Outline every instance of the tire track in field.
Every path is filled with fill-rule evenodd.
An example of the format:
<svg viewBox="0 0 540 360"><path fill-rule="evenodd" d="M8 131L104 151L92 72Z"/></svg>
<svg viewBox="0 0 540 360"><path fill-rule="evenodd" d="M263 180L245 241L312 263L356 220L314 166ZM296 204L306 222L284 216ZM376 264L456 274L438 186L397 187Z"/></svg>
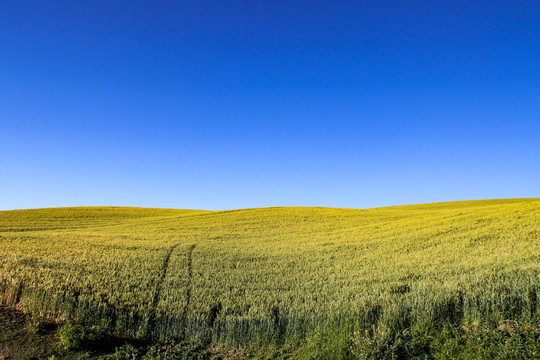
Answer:
<svg viewBox="0 0 540 360"><path fill-rule="evenodd" d="M182 312L182 322L184 329L186 324L187 316L187 312L191 301L192 291L192 285L193 271L192 262L193 256L193 252L196 246L197 245L191 245L188 250L188 261L187 268L188 272L187 276L186 295L186 302Z"/></svg>
<svg viewBox="0 0 540 360"><path fill-rule="evenodd" d="M165 278L169 265L171 255L173 251L177 248L179 244L177 244L170 247L166 255L162 266L161 273L157 281L156 288L152 302L149 315L149 323L147 328L146 337L150 338L154 332L156 326L157 308L159 301L160 296Z"/></svg>

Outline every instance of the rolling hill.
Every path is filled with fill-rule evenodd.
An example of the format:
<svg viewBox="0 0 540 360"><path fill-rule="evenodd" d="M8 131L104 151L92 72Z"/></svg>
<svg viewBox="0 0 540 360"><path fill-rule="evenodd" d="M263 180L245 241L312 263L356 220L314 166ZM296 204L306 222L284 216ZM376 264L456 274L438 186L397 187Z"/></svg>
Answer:
<svg viewBox="0 0 540 360"><path fill-rule="evenodd" d="M540 199L506 199L502 200L468 201L365 209L290 207L216 211L107 207L54 208L0 212L0 302L29 312L104 324L111 334L144 339L168 338L201 339L210 343L282 343L291 339L303 339L331 328L351 332L376 326L399 329L476 320L497 321L534 318L538 315L540 287Z"/></svg>

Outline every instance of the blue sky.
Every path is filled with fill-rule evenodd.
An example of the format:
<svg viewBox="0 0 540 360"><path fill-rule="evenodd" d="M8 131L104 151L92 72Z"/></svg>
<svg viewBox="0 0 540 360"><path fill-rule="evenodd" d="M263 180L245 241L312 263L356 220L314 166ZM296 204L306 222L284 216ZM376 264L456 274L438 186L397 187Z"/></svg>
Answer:
<svg viewBox="0 0 540 360"><path fill-rule="evenodd" d="M0 1L0 209L90 205L106 205L222 209L269 206L319 206L364 208L390 205L485 198L540 197L540 4L536 1L94 1Z"/></svg>

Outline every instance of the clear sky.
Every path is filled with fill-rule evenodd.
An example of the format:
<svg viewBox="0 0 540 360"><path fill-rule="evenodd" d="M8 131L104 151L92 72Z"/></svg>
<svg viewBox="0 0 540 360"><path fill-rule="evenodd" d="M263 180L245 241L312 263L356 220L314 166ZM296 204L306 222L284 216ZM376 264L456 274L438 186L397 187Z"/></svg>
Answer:
<svg viewBox="0 0 540 360"><path fill-rule="evenodd" d="M234 1L144 1L0 0L0 209L90 205L106 205L217 209L271 206L321 206L363 208L391 205L472 199L520 197L540 197L540 3L536 1L386 1Z"/></svg>

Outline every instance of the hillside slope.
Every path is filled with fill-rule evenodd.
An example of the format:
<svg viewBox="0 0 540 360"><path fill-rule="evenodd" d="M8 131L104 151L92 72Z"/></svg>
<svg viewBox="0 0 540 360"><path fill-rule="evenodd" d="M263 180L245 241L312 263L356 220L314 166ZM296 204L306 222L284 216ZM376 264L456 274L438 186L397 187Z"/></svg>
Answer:
<svg viewBox="0 0 540 360"><path fill-rule="evenodd" d="M0 302L34 312L48 313L60 318L77 318L92 322L105 321L111 333L141 338L156 337L200 338L215 342L283 341L285 337L304 337L327 324L350 323L352 327L364 328L373 324L397 321L434 323L466 318L487 318L500 319L535 316L539 308L540 282L540 199L511 199L442 203L370 209L298 208L269 208L214 211L96 207L0 211Z"/></svg>

